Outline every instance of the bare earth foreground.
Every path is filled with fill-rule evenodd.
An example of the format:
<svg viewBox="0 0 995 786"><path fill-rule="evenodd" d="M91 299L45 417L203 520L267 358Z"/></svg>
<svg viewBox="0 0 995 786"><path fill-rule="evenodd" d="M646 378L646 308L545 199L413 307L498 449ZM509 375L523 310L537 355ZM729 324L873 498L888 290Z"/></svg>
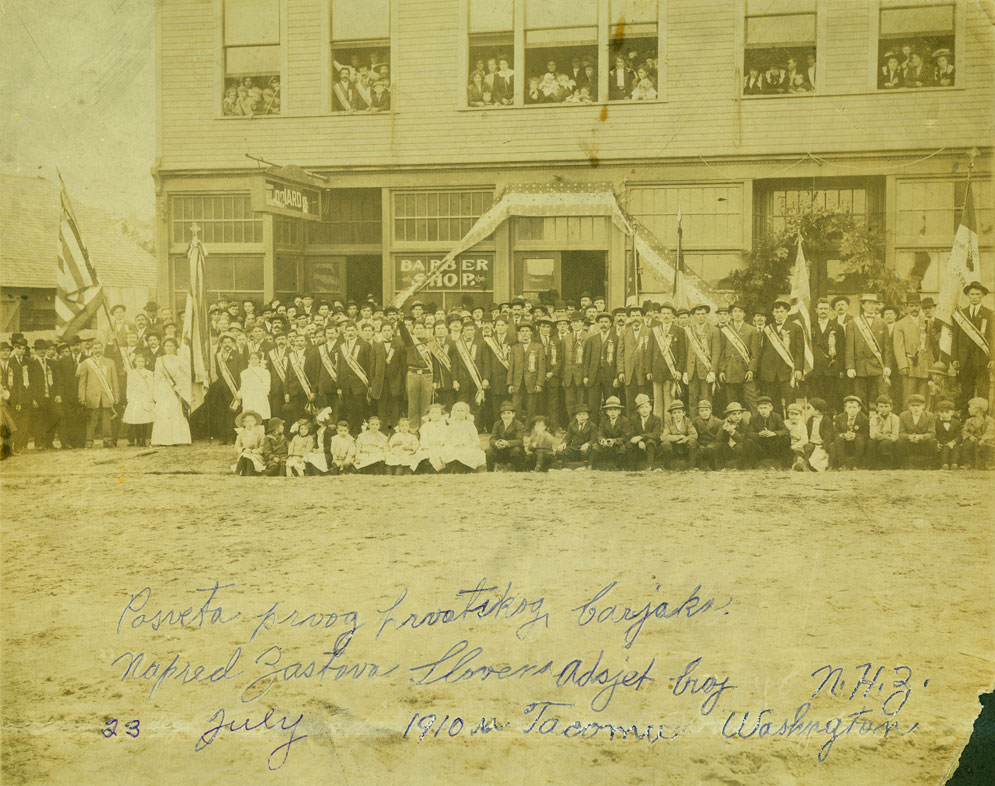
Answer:
<svg viewBox="0 0 995 786"><path fill-rule="evenodd" d="M476 475L429 478L243 479L224 474L227 450L200 448L29 454L2 465L2 771L5 784L775 784L940 784L952 773L979 709L978 696L993 685L993 549L991 473L842 473L816 476L785 473Z"/></svg>

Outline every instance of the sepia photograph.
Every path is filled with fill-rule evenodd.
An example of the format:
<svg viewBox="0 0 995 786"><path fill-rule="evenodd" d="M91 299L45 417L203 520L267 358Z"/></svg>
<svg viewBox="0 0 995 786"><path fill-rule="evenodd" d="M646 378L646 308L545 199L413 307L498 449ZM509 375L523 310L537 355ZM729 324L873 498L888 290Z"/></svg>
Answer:
<svg viewBox="0 0 995 786"><path fill-rule="evenodd" d="M995 2L984 0L0 0L0 646L0 781L13 786L226 784L769 786L991 786L995 769Z"/></svg>

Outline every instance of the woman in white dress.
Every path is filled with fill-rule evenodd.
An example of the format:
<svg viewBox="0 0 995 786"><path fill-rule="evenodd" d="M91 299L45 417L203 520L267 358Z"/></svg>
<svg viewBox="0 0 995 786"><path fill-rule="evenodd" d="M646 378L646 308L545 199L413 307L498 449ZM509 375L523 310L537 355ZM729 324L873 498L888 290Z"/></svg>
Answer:
<svg viewBox="0 0 995 786"><path fill-rule="evenodd" d="M260 415L264 424L271 416L269 397L271 382L271 376L269 371L263 364L262 354L256 352L251 352L248 359L249 363L248 367L241 372L238 396L241 402L242 411L254 411Z"/></svg>
<svg viewBox="0 0 995 786"><path fill-rule="evenodd" d="M155 408L151 440L151 445L168 445L191 444L189 424L184 409L186 404L182 393L189 390L190 370L188 362L177 354L177 343L174 338L168 337L163 340L164 354L157 359L153 380Z"/></svg>

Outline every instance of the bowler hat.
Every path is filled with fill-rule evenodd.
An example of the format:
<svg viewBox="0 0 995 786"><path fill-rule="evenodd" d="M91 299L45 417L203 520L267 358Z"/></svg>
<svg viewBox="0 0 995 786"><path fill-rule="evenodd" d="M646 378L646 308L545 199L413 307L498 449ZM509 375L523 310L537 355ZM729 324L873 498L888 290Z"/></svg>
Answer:
<svg viewBox="0 0 995 786"><path fill-rule="evenodd" d="M9 342L5 341L0 341L0 350L12 350L12 346Z"/></svg>
<svg viewBox="0 0 995 786"><path fill-rule="evenodd" d="M876 401L877 404L887 404L891 405L893 402L892 398L886 394L879 395Z"/></svg>
<svg viewBox="0 0 995 786"><path fill-rule="evenodd" d="M837 295L831 299L831 306L835 309L836 304L842 301L849 305L849 297L845 295Z"/></svg>
<svg viewBox="0 0 995 786"><path fill-rule="evenodd" d="M584 403L580 403L574 407L573 414L576 414L582 412L589 413L590 409L588 405Z"/></svg>
<svg viewBox="0 0 995 786"><path fill-rule="evenodd" d="M676 311L675 307L672 303L668 302L664 302L664 303L660 305L660 310L669 310L673 315Z"/></svg>
<svg viewBox="0 0 995 786"><path fill-rule="evenodd" d="M703 310L707 313L711 312L711 308L708 304L702 303L698 303L693 306L690 311L693 314L697 313L698 311Z"/></svg>
<svg viewBox="0 0 995 786"><path fill-rule="evenodd" d="M785 310L790 310L790 302L786 299L782 297L778 297L772 304L771 309L772 310L782 306Z"/></svg>
<svg viewBox="0 0 995 786"><path fill-rule="evenodd" d="M602 319L608 319L610 322L612 319L612 315L607 312L602 312L596 315L596 321L600 321Z"/></svg>
<svg viewBox="0 0 995 786"><path fill-rule="evenodd" d="M45 339L39 338L34 341L33 346L35 350L44 350L48 348L49 344Z"/></svg>
<svg viewBox="0 0 995 786"><path fill-rule="evenodd" d="M924 309L927 308L935 308L936 304L932 297L926 297L919 300L920 307Z"/></svg>
<svg viewBox="0 0 995 786"><path fill-rule="evenodd" d="M963 291L965 295L969 293L971 289L977 289L981 291L984 296L989 295L989 289L979 281L975 280L976 281L972 281L966 285Z"/></svg>

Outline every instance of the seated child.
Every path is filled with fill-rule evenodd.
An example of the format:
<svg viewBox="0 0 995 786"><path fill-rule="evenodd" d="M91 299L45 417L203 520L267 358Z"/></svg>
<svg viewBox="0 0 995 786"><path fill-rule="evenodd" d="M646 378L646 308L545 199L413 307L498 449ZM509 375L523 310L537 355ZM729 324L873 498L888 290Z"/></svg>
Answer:
<svg viewBox="0 0 995 786"><path fill-rule="evenodd" d="M809 416L806 425L807 444L804 449L808 467L814 471L825 471L829 466L829 450L834 438L832 418L826 414L827 404L824 399L816 397L810 400L808 411Z"/></svg>
<svg viewBox="0 0 995 786"><path fill-rule="evenodd" d="M659 417L652 414L652 402L647 394L638 394L635 398L636 414L631 421L631 429L626 448L626 462L631 470L653 469L656 465L657 447L660 442L661 434L664 430Z"/></svg>
<svg viewBox="0 0 995 786"><path fill-rule="evenodd" d="M291 428L291 437L288 448L288 454L285 465L285 472L287 477L303 477L306 473L307 465L306 456L314 451L315 443L315 435L311 433L311 423L306 419L301 418Z"/></svg>
<svg viewBox="0 0 995 786"><path fill-rule="evenodd" d="M468 402L458 401L452 406L445 436L445 445L442 452L442 456L447 472L454 473L476 472L485 467L486 457L480 446L480 439Z"/></svg>
<svg viewBox="0 0 995 786"><path fill-rule="evenodd" d="M988 415L989 401L979 396L968 400L968 410L969 416L964 422L962 428L962 447L961 466L981 470L987 469L991 463L995 449L995 419Z"/></svg>
<svg viewBox="0 0 995 786"><path fill-rule="evenodd" d="M807 459L806 450L808 443L807 428L804 419L801 405L792 402L787 408L788 421L784 424L788 432L790 442L789 447L793 456L792 471L809 471L809 465Z"/></svg>
<svg viewBox="0 0 995 786"><path fill-rule="evenodd" d="M664 467L668 469L676 469L685 466L690 469L696 468L698 463L698 434L691 420L686 415L685 407L681 399L674 399L668 407L664 422L661 441L661 453Z"/></svg>
<svg viewBox="0 0 995 786"><path fill-rule="evenodd" d="M149 446L154 416L153 372L147 368L147 356L142 352L136 352L132 368L128 370L127 376L126 399L127 403L121 421L129 426L129 445L142 446Z"/></svg>
<svg viewBox="0 0 995 786"><path fill-rule="evenodd" d="M437 473L442 471L446 464L442 453L446 447L447 425L444 418L444 410L442 404L434 403L429 406L426 420L422 424L420 430L420 441L423 459L417 470L422 473Z"/></svg>
<svg viewBox="0 0 995 786"><path fill-rule="evenodd" d="M418 437L410 431L410 420L406 417L402 417L398 421L394 432L388 440L385 456L385 464L388 472L393 475L412 474L422 459Z"/></svg>
<svg viewBox="0 0 995 786"><path fill-rule="evenodd" d="M737 402L731 402L726 406L725 413L726 417L722 425L720 437L721 441L717 457L717 465L722 468L730 468L747 469L753 466L754 447L750 428L743 420L744 408Z"/></svg>
<svg viewBox="0 0 995 786"><path fill-rule="evenodd" d="M538 415L533 420L533 430L524 441L525 459L525 467L527 471L546 472L552 467L555 444L553 436L548 432L546 416Z"/></svg>
<svg viewBox="0 0 995 786"><path fill-rule="evenodd" d="M326 455L329 451L329 442L335 430L331 424L332 411L331 407L325 407L315 415L315 423L317 427L315 437L315 443L311 451L305 455L305 461L308 466L307 470L308 474L327 474L328 470Z"/></svg>
<svg viewBox="0 0 995 786"><path fill-rule="evenodd" d="M624 467L627 437L629 430L629 423L622 415L622 406L618 397L610 395L602 406L603 414L602 421L599 427L597 441L592 450L591 465L593 469L601 469L618 470Z"/></svg>
<svg viewBox="0 0 995 786"><path fill-rule="evenodd" d="M721 442L721 434L724 420L714 416L712 404L710 400L703 399L697 403L697 416L693 418L692 423L697 435L697 446L698 466L709 469L714 469Z"/></svg>
<svg viewBox="0 0 995 786"><path fill-rule="evenodd" d="M559 448L558 454L566 468L572 469L588 465L592 444L596 438L596 431L593 423L590 419L588 405L581 403L574 408L573 418L568 427L564 440Z"/></svg>
<svg viewBox="0 0 995 786"><path fill-rule="evenodd" d="M326 460L329 470L329 474L336 475L354 472L356 453L356 444L349 431L349 422L345 420L339 420L336 425L336 433L329 441L329 450Z"/></svg>
<svg viewBox="0 0 995 786"><path fill-rule="evenodd" d="M925 410L925 399L922 395L914 394L908 400L909 409L900 416L900 428L898 448L898 455L901 466L909 468L928 468L933 466L937 457L935 416Z"/></svg>
<svg viewBox="0 0 995 786"><path fill-rule="evenodd" d="M522 471L524 462L524 426L515 418L516 412L514 406L510 401L504 401L500 407L500 419L494 424L486 453L486 465L488 471L494 471L497 465L508 465L515 471Z"/></svg>
<svg viewBox="0 0 995 786"><path fill-rule="evenodd" d="M385 467L385 456L388 439L380 430L380 418L376 415L371 415L366 422L366 428L360 432L355 442L356 448L356 457L355 466L358 472L365 474L383 474Z"/></svg>
<svg viewBox="0 0 995 786"><path fill-rule="evenodd" d="M254 475L263 471L266 465L263 455L263 445L265 438L265 434L259 414L252 410L248 410L241 413L236 420L236 432L235 449L236 461L233 467L234 473L241 476Z"/></svg>
<svg viewBox="0 0 995 786"><path fill-rule="evenodd" d="M955 415L953 402L949 400L941 400L936 405L936 438L940 465L942 470L958 469L960 458L960 445L962 437L962 428L959 418Z"/></svg>
<svg viewBox="0 0 995 786"><path fill-rule="evenodd" d="M288 454L288 446L284 431L284 422L281 418L273 417L267 423L266 435L263 445L262 453L265 464L264 473L269 476L283 475L285 471L285 464Z"/></svg>
<svg viewBox="0 0 995 786"><path fill-rule="evenodd" d="M927 385L928 389L928 403L933 403L942 400L948 400L957 401L959 396L959 387L957 378L943 361L938 360L930 367Z"/></svg>
<svg viewBox="0 0 995 786"><path fill-rule="evenodd" d="M877 398L876 410L871 416L869 422L869 432L868 455L870 469L891 469L896 468L896 452L900 431L899 417L892 410L892 399L886 395L882 395Z"/></svg>
<svg viewBox="0 0 995 786"><path fill-rule="evenodd" d="M869 422L867 417L862 411L862 401L858 396L849 395L844 398L843 412L836 416L834 424L834 438L830 448L830 466L834 469L841 469L845 467L851 469L862 467L865 459L867 438L869 433Z"/></svg>
<svg viewBox="0 0 995 786"><path fill-rule="evenodd" d="M775 412L773 400L767 396L760 396L756 403L756 416L750 420L750 425L754 433L757 458L763 464L778 467L787 467L791 459L790 440L789 433L780 414Z"/></svg>

